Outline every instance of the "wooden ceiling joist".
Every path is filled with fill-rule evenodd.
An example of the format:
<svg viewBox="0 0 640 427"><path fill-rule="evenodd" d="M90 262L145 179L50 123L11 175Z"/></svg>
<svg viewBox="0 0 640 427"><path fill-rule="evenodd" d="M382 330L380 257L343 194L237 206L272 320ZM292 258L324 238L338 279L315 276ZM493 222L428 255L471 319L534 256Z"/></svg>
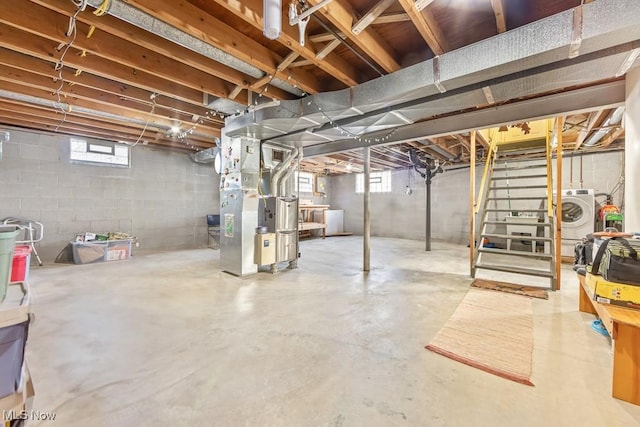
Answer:
<svg viewBox="0 0 640 427"><path fill-rule="evenodd" d="M173 81L187 87L219 97L227 97L233 86L217 77L211 75L131 42L124 41L101 31L95 31L90 38L85 37L89 32L89 27L79 22L76 25L78 33L73 44L73 49L68 54L76 54L76 49L87 52L89 56L95 55L133 69L137 69L166 80ZM16 0L15 3L0 2L0 21L10 25L17 29L41 36L58 43L71 42L70 38L65 35L69 22L68 18L58 13L34 4L29 7L35 11L29 15L22 13L20 4L29 3L29 0Z"/></svg>
<svg viewBox="0 0 640 427"><path fill-rule="evenodd" d="M321 59L316 57L317 53L317 48L313 44L305 43L305 46L301 46L299 42L298 26L293 27L289 25L287 21L283 20L282 30L279 41L288 48L297 53L307 61L309 65L314 65L321 69L330 76L338 80L347 86L354 86L362 81L356 68L339 56L335 55L327 55L327 57ZM241 2L230 0L215 0L216 4L224 7L235 15L254 27L262 30L262 11L263 9L262 0L250 0ZM328 42L336 38L332 35L330 39L322 42ZM316 92L307 90L307 92L314 93Z"/></svg>
<svg viewBox="0 0 640 427"><path fill-rule="evenodd" d="M312 75L300 70L286 72L277 70L278 65L284 59L256 41L217 18L205 12L196 6L186 1L176 2L164 2L160 3L155 0L128 0L125 2L139 9L154 17L172 25L177 28L219 49L223 50L241 60L257 67L267 74L273 75L285 81L291 76L298 86L309 93L317 93L323 89ZM241 7L247 7L244 3L235 2ZM262 5L260 8L255 10L262 10Z"/></svg>
<svg viewBox="0 0 640 427"><path fill-rule="evenodd" d="M76 85L108 93L118 97L118 99L135 101L150 108L152 92L117 82L85 72L75 75L67 69L63 73L63 79L70 85ZM51 64L33 57L15 52L4 48L0 48L0 65L5 65L15 69L45 77L59 84L58 73ZM207 111L205 107L158 95L155 99L159 109L176 112L189 116L197 115L202 116L206 115ZM222 118L217 121L219 126L223 124Z"/></svg>
<svg viewBox="0 0 640 427"><path fill-rule="evenodd" d="M585 127L579 131L574 150L578 150L596 125L596 123L600 123L604 120L603 114L606 111L611 111L609 110L598 110L590 113Z"/></svg>
<svg viewBox="0 0 640 427"><path fill-rule="evenodd" d="M96 56L84 57L78 56L74 50L64 57L65 66L71 68L73 73L77 69L125 84L133 86L198 105L203 106L203 95L201 91L195 90L135 69L130 68ZM55 51L56 43L15 29L0 23L0 46L56 64L58 61L59 53Z"/></svg>
<svg viewBox="0 0 640 427"><path fill-rule="evenodd" d="M410 21L411 19L407 13L391 13L385 14L379 16L371 25L382 25L386 24Z"/></svg>
<svg viewBox="0 0 640 427"><path fill-rule="evenodd" d="M359 34L366 28L370 25L397 0L381 0L376 4L356 22L353 26L351 30L355 34Z"/></svg>
<svg viewBox="0 0 640 427"><path fill-rule="evenodd" d="M97 31L102 31L124 40L131 41L140 46L206 73L245 88L254 83L255 79L235 69L201 55L185 47L180 46L168 40L127 23L109 15L99 16L87 12L78 14L77 20L85 24L94 26ZM73 5L67 0L29 0L34 3L70 17L75 11ZM269 95L276 99L292 99L293 95L278 88L273 88Z"/></svg>
<svg viewBox="0 0 640 427"><path fill-rule="evenodd" d="M498 33L502 33L508 30L507 29L506 16L504 10L504 0L491 0L491 5L494 12L495 17L496 21L496 25Z"/></svg>
<svg viewBox="0 0 640 427"><path fill-rule="evenodd" d="M358 34L354 34L351 30L354 23L356 14L350 5L342 0L335 0L323 7L316 13L320 13L327 19L352 42L384 70L389 73L399 70L400 67L390 46L370 27L365 28ZM314 5L318 4L321 0L309 0L309 4Z"/></svg>
<svg viewBox="0 0 640 427"><path fill-rule="evenodd" d="M416 3L412 0L398 0L398 1L405 11L429 47L435 55L441 55L447 51L444 41L436 24L435 21L428 11L427 7L428 3L422 7L425 8L418 10Z"/></svg>

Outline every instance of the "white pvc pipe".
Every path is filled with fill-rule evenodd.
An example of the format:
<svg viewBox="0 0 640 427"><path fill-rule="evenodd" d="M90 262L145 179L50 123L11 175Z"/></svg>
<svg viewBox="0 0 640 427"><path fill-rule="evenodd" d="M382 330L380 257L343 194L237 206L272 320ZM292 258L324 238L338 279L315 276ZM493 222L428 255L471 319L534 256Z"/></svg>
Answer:
<svg viewBox="0 0 640 427"><path fill-rule="evenodd" d="M274 40L280 36L282 25L282 0L263 0L263 35L269 39Z"/></svg>

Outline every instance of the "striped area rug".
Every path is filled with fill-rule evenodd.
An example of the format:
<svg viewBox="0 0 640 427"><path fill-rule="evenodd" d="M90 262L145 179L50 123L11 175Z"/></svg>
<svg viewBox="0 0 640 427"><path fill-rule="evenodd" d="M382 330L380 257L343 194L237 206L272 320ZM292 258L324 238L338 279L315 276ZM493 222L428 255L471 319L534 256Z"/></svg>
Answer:
<svg viewBox="0 0 640 427"><path fill-rule="evenodd" d="M451 317L426 347L427 349L468 365L516 382L532 386L530 379L532 368L533 336L532 303L529 297L482 289L471 288Z"/></svg>

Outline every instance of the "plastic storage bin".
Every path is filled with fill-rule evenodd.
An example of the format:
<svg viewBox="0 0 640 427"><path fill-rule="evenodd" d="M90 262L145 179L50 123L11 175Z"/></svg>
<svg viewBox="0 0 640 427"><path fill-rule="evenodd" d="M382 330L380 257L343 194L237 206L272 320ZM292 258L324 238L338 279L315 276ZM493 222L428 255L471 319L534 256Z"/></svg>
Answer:
<svg viewBox="0 0 640 427"><path fill-rule="evenodd" d="M28 288L25 283L20 282L9 285L5 301L0 304L0 399L18 391L24 382L24 374L25 370L24 361L25 347L27 339L29 326L29 311L30 305Z"/></svg>
<svg viewBox="0 0 640 427"><path fill-rule="evenodd" d="M105 261L125 260L130 258L132 241L133 240L127 239L123 240L114 240L108 241Z"/></svg>
<svg viewBox="0 0 640 427"><path fill-rule="evenodd" d="M12 266L11 273L10 282L20 282L28 280L31 252L31 247L26 245L17 245L14 250Z"/></svg>
<svg viewBox="0 0 640 427"><path fill-rule="evenodd" d="M72 242L74 264L84 264L129 259L131 254L132 239L124 239L122 240L96 241L86 242Z"/></svg>
<svg viewBox="0 0 640 427"><path fill-rule="evenodd" d="M92 242L72 242L74 264L85 264L99 262L104 262L106 257L106 251L108 243L107 241L96 241Z"/></svg>
<svg viewBox="0 0 640 427"><path fill-rule="evenodd" d="M15 239L18 233L18 230L16 226L6 226L2 225L0 228L0 303L4 300L7 291L7 287L10 279L14 248L15 244Z"/></svg>

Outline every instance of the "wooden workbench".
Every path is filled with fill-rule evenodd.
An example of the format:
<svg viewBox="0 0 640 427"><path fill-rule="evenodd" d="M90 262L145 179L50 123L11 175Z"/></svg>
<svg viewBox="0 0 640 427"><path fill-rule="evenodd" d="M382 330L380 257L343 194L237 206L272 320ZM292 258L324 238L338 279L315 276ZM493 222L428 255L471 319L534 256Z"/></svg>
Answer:
<svg viewBox="0 0 640 427"><path fill-rule="evenodd" d="M584 276L578 275L580 283L579 292L579 311L594 314L599 317L612 338L613 350L613 384L612 393L613 397L635 404L640 406L640 310L629 309L596 302L592 298Z"/></svg>
<svg viewBox="0 0 640 427"><path fill-rule="evenodd" d="M324 239L326 236L326 210L329 209L330 205L299 205L300 217L299 231L308 231L318 229L322 229L322 238ZM318 223L318 222L313 221L313 211L317 210L322 211L322 222Z"/></svg>

